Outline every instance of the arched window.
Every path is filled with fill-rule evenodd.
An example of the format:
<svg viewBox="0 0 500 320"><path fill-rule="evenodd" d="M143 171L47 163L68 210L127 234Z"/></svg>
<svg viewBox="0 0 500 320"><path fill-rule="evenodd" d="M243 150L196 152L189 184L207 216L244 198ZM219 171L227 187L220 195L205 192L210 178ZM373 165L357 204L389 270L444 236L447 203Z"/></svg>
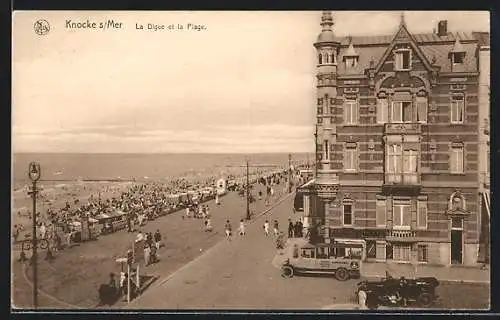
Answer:
<svg viewBox="0 0 500 320"><path fill-rule="evenodd" d="M326 65L327 64L329 63L329 56L326 52L324 55Z"/></svg>
<svg viewBox="0 0 500 320"><path fill-rule="evenodd" d="M331 55L331 63L335 63L335 56L333 52Z"/></svg>
<svg viewBox="0 0 500 320"><path fill-rule="evenodd" d="M459 191L455 191L450 197L449 202L449 210L454 211L466 211L466 202L464 197Z"/></svg>
<svg viewBox="0 0 500 320"><path fill-rule="evenodd" d="M321 52L318 56L318 63L321 64L322 64L322 56Z"/></svg>

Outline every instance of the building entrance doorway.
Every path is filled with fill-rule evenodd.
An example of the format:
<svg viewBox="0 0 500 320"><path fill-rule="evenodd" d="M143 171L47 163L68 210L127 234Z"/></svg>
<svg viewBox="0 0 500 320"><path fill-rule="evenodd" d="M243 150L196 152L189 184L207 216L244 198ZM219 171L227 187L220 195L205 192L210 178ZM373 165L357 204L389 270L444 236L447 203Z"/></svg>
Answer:
<svg viewBox="0 0 500 320"><path fill-rule="evenodd" d="M462 239L463 235L463 231L461 230L452 230L451 233L451 263L454 264L462 264L463 252Z"/></svg>

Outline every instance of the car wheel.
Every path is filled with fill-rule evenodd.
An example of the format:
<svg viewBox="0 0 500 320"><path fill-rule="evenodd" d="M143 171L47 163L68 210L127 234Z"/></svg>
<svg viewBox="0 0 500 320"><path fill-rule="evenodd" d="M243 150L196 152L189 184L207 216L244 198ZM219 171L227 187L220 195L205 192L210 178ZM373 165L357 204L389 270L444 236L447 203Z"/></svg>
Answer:
<svg viewBox="0 0 500 320"><path fill-rule="evenodd" d="M425 307L427 307L431 304L433 299L432 298L431 294L428 293L428 292L424 292L419 295L418 300L419 304L420 304Z"/></svg>
<svg viewBox="0 0 500 320"><path fill-rule="evenodd" d="M282 267L282 277L289 278L293 277L294 273L293 268L289 266L286 266Z"/></svg>
<svg viewBox="0 0 500 320"><path fill-rule="evenodd" d="M338 268L335 273L335 275L336 279L340 281L344 281L348 280L349 276L349 275L346 269L344 268Z"/></svg>

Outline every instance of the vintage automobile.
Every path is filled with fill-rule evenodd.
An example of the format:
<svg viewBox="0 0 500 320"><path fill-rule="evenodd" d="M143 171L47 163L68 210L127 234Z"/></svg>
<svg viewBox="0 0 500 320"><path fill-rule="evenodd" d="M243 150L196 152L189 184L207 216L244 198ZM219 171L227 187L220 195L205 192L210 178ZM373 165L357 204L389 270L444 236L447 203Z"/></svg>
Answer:
<svg viewBox="0 0 500 320"><path fill-rule="evenodd" d="M402 277L398 279L391 277L388 273L385 278L379 281L363 281L358 283L356 294L359 298L360 291L364 291L366 295L366 306L372 310L380 306L402 307L404 306L413 305L425 307L429 307L437 298L435 290L439 283L437 279L433 277L424 277L413 279L409 279Z"/></svg>
<svg viewBox="0 0 500 320"><path fill-rule="evenodd" d="M337 280L341 281L345 281L351 278L360 278L361 255L356 254L358 250L352 250L344 244L319 244L313 245L306 242L301 244L297 243L288 246L289 249L286 254L286 258L281 267L282 276L286 278L290 278L297 274L317 274L334 275Z"/></svg>

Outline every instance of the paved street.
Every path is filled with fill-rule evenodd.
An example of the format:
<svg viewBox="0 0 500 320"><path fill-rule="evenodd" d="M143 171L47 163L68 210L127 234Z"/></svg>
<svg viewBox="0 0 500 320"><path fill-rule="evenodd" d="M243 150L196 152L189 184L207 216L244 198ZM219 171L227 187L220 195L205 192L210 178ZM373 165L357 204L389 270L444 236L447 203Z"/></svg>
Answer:
<svg viewBox="0 0 500 320"><path fill-rule="evenodd" d="M264 221L278 219L281 229L286 231L288 217L293 217L292 206L293 197L289 197L248 227L246 238L237 236L231 241L223 241L166 278L161 279L140 297L124 308L140 309L249 309L312 310L345 308L353 306L355 285L359 280L352 280L341 282L329 277L295 277L291 279L285 279L280 276L280 271L275 267L277 260L274 237L264 237L262 226ZM443 284L438 287L437 292L441 299L435 308L471 309L489 308L489 286L478 284Z"/></svg>
<svg viewBox="0 0 500 320"><path fill-rule="evenodd" d="M292 206L294 197L290 197L267 214L261 217L253 224L248 226L246 237L235 237L233 241L225 241L215 246L203 255L172 275L167 281L159 280L159 284L148 289L141 297L130 304L129 308L180 309L318 309L333 303L343 303L348 302L356 281L339 282L332 278L295 277L291 279L285 279L280 276L280 271L271 264L276 252L274 237L264 237L262 225L266 219L270 221L278 219L281 229L286 231L288 217L293 217ZM343 296L335 293L344 292Z"/></svg>

